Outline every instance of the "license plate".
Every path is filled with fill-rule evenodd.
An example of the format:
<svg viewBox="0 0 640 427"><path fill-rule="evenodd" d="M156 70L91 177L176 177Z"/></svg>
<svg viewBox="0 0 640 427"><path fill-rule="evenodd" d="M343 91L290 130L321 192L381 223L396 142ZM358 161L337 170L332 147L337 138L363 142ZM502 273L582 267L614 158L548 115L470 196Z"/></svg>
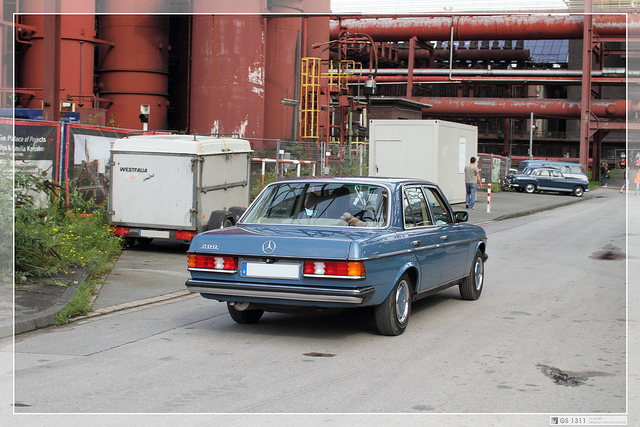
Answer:
<svg viewBox="0 0 640 427"><path fill-rule="evenodd" d="M300 264L284 263L268 263L246 262L241 262L241 276L246 277L266 278L287 279L291 279L296 280L300 278Z"/></svg>
<svg viewBox="0 0 640 427"><path fill-rule="evenodd" d="M159 238L167 238L167 240L170 236L170 232L168 231L152 230L139 230L138 235L140 236L138 237Z"/></svg>

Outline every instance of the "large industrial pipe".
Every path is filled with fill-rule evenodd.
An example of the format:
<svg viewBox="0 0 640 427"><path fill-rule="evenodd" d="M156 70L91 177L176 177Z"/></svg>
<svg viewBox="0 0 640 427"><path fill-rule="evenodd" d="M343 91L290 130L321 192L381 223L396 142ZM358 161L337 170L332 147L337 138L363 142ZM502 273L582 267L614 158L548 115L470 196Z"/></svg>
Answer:
<svg viewBox="0 0 640 427"><path fill-rule="evenodd" d="M232 134L249 138L262 138L264 134L265 54L265 20L259 15L211 15L199 14L193 16L192 39L192 66L190 86L191 95L189 131L208 134Z"/></svg>
<svg viewBox="0 0 640 427"><path fill-rule="evenodd" d="M463 61L479 61L484 60L503 61L527 61L530 57L530 49L454 49L453 59ZM437 49L433 52L427 49L416 49L414 53L414 59L418 60L429 61L432 55L435 57L448 60L450 53L448 49ZM397 60L406 61L409 56L409 49L400 49L397 53ZM338 54L332 51L330 55L330 59L337 59Z"/></svg>
<svg viewBox="0 0 640 427"><path fill-rule="evenodd" d="M537 117L557 117L571 119L579 119L581 102L577 100L553 99L511 99L489 98L460 98L438 97L422 97L415 100L433 106L423 110L424 114L429 116L484 117L502 117L511 118L520 117L524 118L529 117L532 112ZM591 110L594 115L600 118L625 118L627 111L627 100L591 100ZM638 105L631 107L637 109Z"/></svg>
<svg viewBox="0 0 640 427"><path fill-rule="evenodd" d="M99 37L112 43L100 46L100 62L98 72L101 98L109 100L110 105L100 105L108 109L109 118L114 120L117 126L132 129L143 129L139 119L142 105L149 105L148 130L167 129L168 82L169 38L169 18L162 15L100 15L99 20Z"/></svg>
<svg viewBox="0 0 640 427"><path fill-rule="evenodd" d="M511 85L512 84L525 84L546 85L550 84L571 85L582 85L582 77L556 77L534 76L525 77L491 76L475 76L453 77L448 76L413 76L412 83L431 84L448 84L470 83ZM592 83L595 84L613 86L622 86L632 82L624 77L592 77ZM376 84L407 84L408 76L377 76L375 80ZM355 76L348 79L349 84L356 84L365 85L366 77L361 76L355 77Z"/></svg>
<svg viewBox="0 0 640 427"><path fill-rule="evenodd" d="M388 18L332 20L330 30L331 40L337 39L342 28L351 33L365 33L377 41L405 41L415 36L422 40L437 41L450 40L453 31L453 40L497 40L570 39L583 39L583 16L579 15L506 15L484 16L429 16L417 18ZM627 28L631 32L638 31L640 27L640 17L630 14L628 26L625 14L619 15L594 15L593 20L593 29L600 37L611 36L625 37Z"/></svg>
<svg viewBox="0 0 640 427"><path fill-rule="evenodd" d="M60 99L65 100L69 99L81 106L93 107L93 81L95 30L95 15L61 15L60 80ZM15 92L21 92L20 88L25 89L34 95L31 99L24 98L20 100L21 104L29 108L42 109L44 69L43 61L45 56L44 37L44 15L34 15L28 14L21 17L23 23L36 29L30 39L31 44L22 57L19 76L19 87Z"/></svg>
<svg viewBox="0 0 640 427"><path fill-rule="evenodd" d="M524 69L469 69L465 68L451 69L419 68L421 69L413 69L413 76L445 76L452 75L457 77L468 76L504 76L526 78L534 76L545 77L582 77L582 70L566 70ZM592 77L601 77L610 76L623 77L627 75L627 70L624 68L604 68L601 70L594 70L590 73ZM401 69L379 69L375 71L376 76L386 75L390 76L397 75L407 76L409 71L405 68ZM636 71L629 71L630 77L640 77L640 73ZM369 70L363 69L361 74L365 75L369 74Z"/></svg>
<svg viewBox="0 0 640 427"><path fill-rule="evenodd" d="M490 82L502 84L582 84L582 71L578 70L506 69L413 69L412 82L426 84L467 82L474 81ZM640 75L637 71L628 71L624 68L605 68L601 70L591 70L592 82L599 84L612 85L623 85L629 82L637 82ZM380 84L389 83L406 84L408 79L408 69L377 69L376 74L376 83ZM361 75L354 75L348 78L349 83L363 83L370 71L363 69Z"/></svg>

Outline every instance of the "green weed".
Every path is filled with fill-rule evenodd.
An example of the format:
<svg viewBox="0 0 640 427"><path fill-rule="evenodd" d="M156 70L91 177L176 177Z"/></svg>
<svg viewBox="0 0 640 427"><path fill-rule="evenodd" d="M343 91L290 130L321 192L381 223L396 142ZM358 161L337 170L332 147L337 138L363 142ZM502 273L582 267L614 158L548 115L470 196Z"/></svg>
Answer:
<svg viewBox="0 0 640 427"><path fill-rule="evenodd" d="M95 206L93 200L84 200L78 192L74 191L68 197L63 188L50 181L45 172L33 172L17 168L15 174L15 276L17 282L25 281L30 277L50 277L55 274L62 273L73 267L83 267L105 261L121 251L121 240L112 233L107 222L106 208Z"/></svg>
<svg viewBox="0 0 640 427"><path fill-rule="evenodd" d="M85 315L92 310L92 306L91 302L94 291L94 283L90 280L85 280L78 288L73 296L65 307L56 314L55 319L55 325L57 326L68 323L71 318Z"/></svg>

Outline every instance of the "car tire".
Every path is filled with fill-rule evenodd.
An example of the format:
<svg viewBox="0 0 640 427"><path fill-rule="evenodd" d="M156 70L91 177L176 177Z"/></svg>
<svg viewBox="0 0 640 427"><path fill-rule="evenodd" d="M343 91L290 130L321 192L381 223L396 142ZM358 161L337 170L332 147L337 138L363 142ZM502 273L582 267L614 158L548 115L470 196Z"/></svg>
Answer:
<svg viewBox="0 0 640 427"><path fill-rule="evenodd" d="M534 184L528 183L530 184L526 184L525 188L525 192L530 194L535 192L536 191L536 187L535 184Z"/></svg>
<svg viewBox="0 0 640 427"><path fill-rule="evenodd" d="M249 309L240 311L235 308L236 307L229 302L227 304L229 314L236 323L243 324L250 324L257 323L260 319L264 313L264 311L259 309Z"/></svg>
<svg viewBox="0 0 640 427"><path fill-rule="evenodd" d="M402 334L406 329L409 319L411 310L412 290L412 284L408 275L404 273L395 285L383 303L374 308L375 323L379 331L382 335L395 336Z"/></svg>
<svg viewBox="0 0 640 427"><path fill-rule="evenodd" d="M459 286L460 294L463 300L477 300L480 296L482 292L484 281L484 258L482 252L478 249L473 260L469 276L465 277Z"/></svg>
<svg viewBox="0 0 640 427"><path fill-rule="evenodd" d="M574 196L581 197L584 193L584 188L578 185L579 186L574 187L573 192L572 192Z"/></svg>

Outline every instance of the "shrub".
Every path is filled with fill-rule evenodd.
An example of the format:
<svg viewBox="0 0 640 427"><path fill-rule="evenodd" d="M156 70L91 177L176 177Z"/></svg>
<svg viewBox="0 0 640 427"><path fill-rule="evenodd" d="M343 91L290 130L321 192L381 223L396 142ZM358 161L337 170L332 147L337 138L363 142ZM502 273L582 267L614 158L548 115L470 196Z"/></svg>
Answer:
<svg viewBox="0 0 640 427"><path fill-rule="evenodd" d="M11 158L5 155L0 161L0 281L11 282L13 267L13 176Z"/></svg>
<svg viewBox="0 0 640 427"><path fill-rule="evenodd" d="M102 258L108 258L118 253L121 247L121 240L110 232L105 207L96 207L92 200L84 200L76 190L67 197L64 189L49 180L45 172L32 173L22 169L15 172L15 259L16 281L24 281L28 276L49 277L70 267L83 267L95 262Z"/></svg>

